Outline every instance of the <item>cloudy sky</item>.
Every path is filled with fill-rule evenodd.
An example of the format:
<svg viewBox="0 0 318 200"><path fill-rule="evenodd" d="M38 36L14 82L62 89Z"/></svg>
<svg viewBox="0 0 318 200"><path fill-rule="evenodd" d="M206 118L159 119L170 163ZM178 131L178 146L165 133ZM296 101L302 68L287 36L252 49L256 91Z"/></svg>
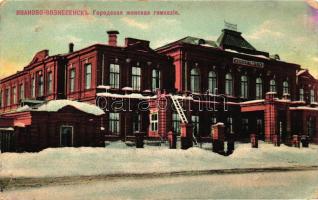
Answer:
<svg viewBox="0 0 318 200"><path fill-rule="evenodd" d="M29 63L36 52L43 49L49 49L51 55L67 52L69 42L75 42L75 49L79 49L95 43L107 43L106 31L112 29L120 30L119 44L123 44L124 37L134 37L151 41L151 46L154 48L187 36L192 36L216 40L224 26L224 20L238 25L238 29L251 44L259 50L270 52L270 54L279 54L282 60L301 64L303 68L309 68L314 75L318 78L318 0L298 1L225 1L202 0L198 1L149 1L145 0L139 1L83 1L79 2L58 0L52 1L25 1L1 0L0 13L0 78L11 74L21 69ZM162 10L176 10L180 14L176 16L84 16L17 16L15 11L22 9L26 10L43 9L86 9L92 14L94 10L102 11L115 10L127 11L132 10L143 10L147 11Z"/></svg>

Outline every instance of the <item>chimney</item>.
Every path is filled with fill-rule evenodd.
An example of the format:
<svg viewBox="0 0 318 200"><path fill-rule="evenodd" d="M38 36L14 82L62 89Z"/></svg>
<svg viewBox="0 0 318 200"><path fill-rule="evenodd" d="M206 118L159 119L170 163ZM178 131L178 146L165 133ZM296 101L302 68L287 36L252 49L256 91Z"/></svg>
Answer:
<svg viewBox="0 0 318 200"><path fill-rule="evenodd" d="M117 34L119 34L119 32L115 30L109 30L111 31L107 31L108 37L108 45L113 46L117 46Z"/></svg>
<svg viewBox="0 0 318 200"><path fill-rule="evenodd" d="M69 53L72 53L74 50L74 44L73 43L69 43Z"/></svg>

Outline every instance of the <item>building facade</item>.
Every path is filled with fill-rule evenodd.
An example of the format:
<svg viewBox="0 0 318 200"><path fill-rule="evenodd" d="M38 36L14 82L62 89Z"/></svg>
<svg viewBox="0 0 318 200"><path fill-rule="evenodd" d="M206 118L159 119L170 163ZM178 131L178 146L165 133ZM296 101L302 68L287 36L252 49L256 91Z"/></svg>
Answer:
<svg viewBox="0 0 318 200"><path fill-rule="evenodd" d="M106 111L100 121L101 133L104 137L100 140L128 140L134 138L135 132L144 132L149 138L167 140L167 134L171 131L182 136L182 127L187 123L191 128L191 140L195 143L211 140L211 125L221 122L226 126L226 138L232 138L243 141L248 140L250 134L256 134L262 139L269 142L278 137L282 142L288 143L294 135L307 135L312 142L318 143L318 133L316 127L318 120L317 94L318 82L307 70L302 69L300 65L280 60L279 56L258 50L245 40L241 33L234 30L224 29L216 42L193 37L187 37L171 43L154 50L150 48L148 41L132 38L126 38L123 46L117 44L118 31L108 31L108 44L95 44L79 50L74 51L74 44L70 42L68 53L50 56L48 50L44 50L37 53L29 64L20 71L13 75L0 80L0 126L5 130L19 127L9 122L14 116L18 117L21 113L18 108L26 105L32 108L53 101L64 99L95 104ZM35 120L25 127L38 122Z"/></svg>

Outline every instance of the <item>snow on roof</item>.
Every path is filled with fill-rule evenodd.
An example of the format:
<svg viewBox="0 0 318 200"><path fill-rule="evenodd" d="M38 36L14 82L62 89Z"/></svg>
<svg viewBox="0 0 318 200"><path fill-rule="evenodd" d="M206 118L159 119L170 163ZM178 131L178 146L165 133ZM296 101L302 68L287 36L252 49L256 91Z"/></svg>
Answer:
<svg viewBox="0 0 318 200"><path fill-rule="evenodd" d="M276 102L280 102L287 103L292 101L289 99L275 99Z"/></svg>
<svg viewBox="0 0 318 200"><path fill-rule="evenodd" d="M126 98L139 99L150 99L157 98L157 96L156 95L152 96L143 96L143 95L138 93L126 94L122 95L124 94L117 94L105 92L101 93L98 93L97 96L104 97L122 98Z"/></svg>
<svg viewBox="0 0 318 200"><path fill-rule="evenodd" d="M1 128L0 126L0 131L14 131L14 128L12 127L3 127Z"/></svg>
<svg viewBox="0 0 318 200"><path fill-rule="evenodd" d="M22 112L29 111L32 109L27 105L20 107L15 111L18 112Z"/></svg>
<svg viewBox="0 0 318 200"><path fill-rule="evenodd" d="M288 109L293 110L305 110L318 111L318 108L314 107L302 106L298 106L300 107L291 107Z"/></svg>
<svg viewBox="0 0 318 200"><path fill-rule="evenodd" d="M272 94L276 95L278 93L276 92L268 92L265 94Z"/></svg>
<svg viewBox="0 0 318 200"><path fill-rule="evenodd" d="M105 90L111 89L111 86L106 85L108 86L102 85L97 86L98 89L107 89Z"/></svg>
<svg viewBox="0 0 318 200"><path fill-rule="evenodd" d="M55 112L56 112L63 108L67 106L71 106L77 109L86 113L92 114L97 116L105 114L103 110L97 106L90 104L82 102L73 101L69 100L51 100L53 101L48 101L48 102L44 104L39 106L36 110L38 111Z"/></svg>
<svg viewBox="0 0 318 200"><path fill-rule="evenodd" d="M263 55L259 55L244 53L240 52L230 49L224 49L225 51L239 54L251 56L265 59L269 60L270 58L267 57Z"/></svg>
<svg viewBox="0 0 318 200"><path fill-rule="evenodd" d="M239 104L244 104L242 105L246 104L257 103L261 103L266 101L263 99L259 99L261 100L254 100L242 102Z"/></svg>
<svg viewBox="0 0 318 200"><path fill-rule="evenodd" d="M306 72L307 71L309 71L307 69L303 69L299 71L296 75L298 76Z"/></svg>

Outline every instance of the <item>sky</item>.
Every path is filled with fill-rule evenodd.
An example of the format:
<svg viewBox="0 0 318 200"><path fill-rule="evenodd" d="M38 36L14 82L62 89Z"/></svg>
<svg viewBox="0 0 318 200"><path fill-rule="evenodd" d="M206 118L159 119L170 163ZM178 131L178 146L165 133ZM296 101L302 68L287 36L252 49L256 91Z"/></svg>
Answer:
<svg viewBox="0 0 318 200"><path fill-rule="evenodd" d="M48 48L51 55L68 52L68 43L72 41L75 45L75 50L83 48L96 43L108 43L106 30L119 30L119 45L123 45L125 37L133 37L151 41L151 47L155 48L182 38L188 36L200 37L205 39L216 40L224 27L224 21L237 24L238 30L258 50L280 55L281 60L299 64L304 68L308 68L313 75L318 78L318 0L278 1L253 1L249 0L241 1L228 0L218 1L209 0L157 1L149 1L145 0L137 1L108 1L104 1L44 0L33 1L17 0L0 0L1 4L0 9L0 79L23 69L32 59L36 52ZM26 16L16 15L16 10L36 10L39 9L73 9L88 10L91 15L85 16ZM180 15L153 16L103 16L93 15L93 10L100 11L133 11L176 10Z"/></svg>

